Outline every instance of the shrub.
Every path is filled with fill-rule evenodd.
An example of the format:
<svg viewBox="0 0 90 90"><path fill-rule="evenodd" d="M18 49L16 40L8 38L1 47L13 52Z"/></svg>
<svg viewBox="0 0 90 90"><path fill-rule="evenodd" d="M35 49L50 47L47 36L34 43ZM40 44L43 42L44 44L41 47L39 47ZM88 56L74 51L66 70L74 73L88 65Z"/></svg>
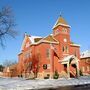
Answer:
<svg viewBox="0 0 90 90"><path fill-rule="evenodd" d="M80 76L83 76L82 70L81 69L79 70Z"/></svg>
<svg viewBox="0 0 90 90"><path fill-rule="evenodd" d="M58 74L57 70L56 70L53 77L54 79L58 79L59 78L59 74Z"/></svg>

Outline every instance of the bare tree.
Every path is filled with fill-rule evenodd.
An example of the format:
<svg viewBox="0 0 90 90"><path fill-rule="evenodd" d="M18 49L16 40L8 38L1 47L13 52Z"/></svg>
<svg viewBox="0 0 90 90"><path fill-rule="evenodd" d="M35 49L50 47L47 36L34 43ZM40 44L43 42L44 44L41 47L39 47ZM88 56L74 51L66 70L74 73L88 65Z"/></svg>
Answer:
<svg viewBox="0 0 90 90"><path fill-rule="evenodd" d="M6 60L3 62L3 66L6 67L13 65L17 63L15 60Z"/></svg>
<svg viewBox="0 0 90 90"><path fill-rule="evenodd" d="M0 65L0 72L3 72L4 66L2 65Z"/></svg>
<svg viewBox="0 0 90 90"><path fill-rule="evenodd" d="M24 70L25 74L25 77L28 77L26 75L27 71L30 75L31 71L34 73L34 78L38 78L37 77L39 70L40 66L39 68L40 64L40 54L39 53L35 55L34 56L33 54L31 59L30 56L28 60L25 60L24 64L25 72Z"/></svg>
<svg viewBox="0 0 90 90"><path fill-rule="evenodd" d="M15 38L17 35L18 34L16 30L15 29L16 24L15 24L14 20L15 22L14 17L14 16L10 7L3 7L0 11L0 44L3 48L4 47L4 43L5 39L7 36L12 36L10 37Z"/></svg>

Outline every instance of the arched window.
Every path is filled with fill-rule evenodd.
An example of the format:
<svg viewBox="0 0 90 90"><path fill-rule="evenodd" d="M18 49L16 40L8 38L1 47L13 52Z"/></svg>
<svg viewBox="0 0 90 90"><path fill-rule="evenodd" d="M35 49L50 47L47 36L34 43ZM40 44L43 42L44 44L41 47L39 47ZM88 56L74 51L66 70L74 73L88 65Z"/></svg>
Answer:
<svg viewBox="0 0 90 90"><path fill-rule="evenodd" d="M55 31L55 35L59 34L60 32L60 30L58 29L56 30Z"/></svg>
<svg viewBox="0 0 90 90"><path fill-rule="evenodd" d="M65 28L63 28L62 31L63 33L67 33L67 29Z"/></svg>
<svg viewBox="0 0 90 90"><path fill-rule="evenodd" d="M63 53L65 50L64 45L62 48Z"/></svg>
<svg viewBox="0 0 90 90"><path fill-rule="evenodd" d="M50 48L46 49L46 57L49 58L50 58L50 49L48 49Z"/></svg>
<svg viewBox="0 0 90 90"><path fill-rule="evenodd" d="M62 49L62 51L68 53L68 46L63 46Z"/></svg>
<svg viewBox="0 0 90 90"><path fill-rule="evenodd" d="M44 64L43 67L43 69L47 69L47 64Z"/></svg>
<svg viewBox="0 0 90 90"><path fill-rule="evenodd" d="M65 50L68 54L68 46L66 46Z"/></svg>
<svg viewBox="0 0 90 90"><path fill-rule="evenodd" d="M74 55L77 56L77 52L75 51Z"/></svg>

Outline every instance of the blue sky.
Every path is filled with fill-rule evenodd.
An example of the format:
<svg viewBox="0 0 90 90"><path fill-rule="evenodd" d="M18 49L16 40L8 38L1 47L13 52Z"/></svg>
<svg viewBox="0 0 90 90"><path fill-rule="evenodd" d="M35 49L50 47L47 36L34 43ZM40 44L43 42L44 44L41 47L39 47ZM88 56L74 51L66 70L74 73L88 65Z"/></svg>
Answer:
<svg viewBox="0 0 90 90"><path fill-rule="evenodd" d="M0 46L0 63L3 63L6 59L9 60L18 60L18 58L17 56L20 51L21 46L24 34L24 32L26 32L31 35L44 36L48 35L48 34L52 33L52 28L60 14L61 11L62 13L62 15L71 27L71 40L81 45L81 51L86 51L84 50L90 49L90 39L89 41L90 35L90 0L0 0L0 8L7 5L12 7L13 12L15 17L15 19L17 26L16 28L19 32L20 33L18 37L15 38L17 39L8 38L7 36L6 41L6 48L4 49L3 50Z"/></svg>

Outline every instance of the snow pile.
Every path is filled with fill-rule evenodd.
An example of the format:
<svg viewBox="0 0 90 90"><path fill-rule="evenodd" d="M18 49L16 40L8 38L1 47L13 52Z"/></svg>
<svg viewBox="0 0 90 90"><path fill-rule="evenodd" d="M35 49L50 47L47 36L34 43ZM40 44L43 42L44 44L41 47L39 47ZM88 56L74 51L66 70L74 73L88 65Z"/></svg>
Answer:
<svg viewBox="0 0 90 90"><path fill-rule="evenodd" d="M77 79L71 78L73 79L69 79L61 78L56 80L54 79L39 80L38 79L36 80L29 80L14 78L0 78L0 90L28 90L33 89L37 90L35 89L48 88L55 88L61 86L66 86L77 85L90 84L90 77L81 77Z"/></svg>

